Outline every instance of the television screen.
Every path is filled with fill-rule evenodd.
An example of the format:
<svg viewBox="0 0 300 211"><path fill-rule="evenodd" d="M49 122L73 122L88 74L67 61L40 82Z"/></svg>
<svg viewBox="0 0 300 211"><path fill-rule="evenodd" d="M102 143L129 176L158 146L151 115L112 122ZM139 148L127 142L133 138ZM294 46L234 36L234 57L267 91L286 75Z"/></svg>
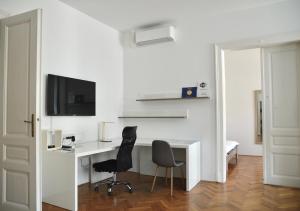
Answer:
<svg viewBox="0 0 300 211"><path fill-rule="evenodd" d="M47 115L52 116L95 116L95 91L96 83L94 82L76 79L54 75L48 74L47 87Z"/></svg>

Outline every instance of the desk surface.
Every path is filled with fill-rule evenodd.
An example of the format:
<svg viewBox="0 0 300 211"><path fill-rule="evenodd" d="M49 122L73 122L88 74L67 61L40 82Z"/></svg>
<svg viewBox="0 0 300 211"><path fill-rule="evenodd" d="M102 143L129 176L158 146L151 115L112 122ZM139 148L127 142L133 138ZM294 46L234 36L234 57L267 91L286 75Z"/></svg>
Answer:
<svg viewBox="0 0 300 211"><path fill-rule="evenodd" d="M68 209L69 210L78 210L78 164L77 159L81 157L114 150L120 146L122 139L118 138L116 139L112 139L112 142L103 142L95 141L79 143L76 145L75 149L71 151L55 150L46 150L43 154L43 160L42 158L43 165L47 167L43 169L43 201L50 204ZM181 148L185 150L185 159L182 157L186 162L185 168L186 184L186 190L190 191L200 180L201 171L200 170L201 166L200 161L200 141L194 140L167 140L173 148ZM142 174L153 175L154 164L152 163L151 154L151 147L153 139L142 139L138 138L136 141L137 150L140 155L133 159L137 167L136 171ZM92 177L92 171L91 167L92 157L89 164L90 177ZM163 171L157 173L161 176L166 173L161 169ZM45 144L48 142L44 141L42 142Z"/></svg>
<svg viewBox="0 0 300 211"><path fill-rule="evenodd" d="M75 155L76 157L80 157L89 155L113 150L120 146L122 140L121 138L117 138L115 139L111 139L112 142L104 142L94 141L82 143L77 144L75 148ZM167 139L163 139L166 140L170 144L172 148L187 148L191 145L195 143L199 142L199 140L181 140ZM155 139L146 138L140 139L142 138L138 138L136 141L135 146L152 146L152 141Z"/></svg>

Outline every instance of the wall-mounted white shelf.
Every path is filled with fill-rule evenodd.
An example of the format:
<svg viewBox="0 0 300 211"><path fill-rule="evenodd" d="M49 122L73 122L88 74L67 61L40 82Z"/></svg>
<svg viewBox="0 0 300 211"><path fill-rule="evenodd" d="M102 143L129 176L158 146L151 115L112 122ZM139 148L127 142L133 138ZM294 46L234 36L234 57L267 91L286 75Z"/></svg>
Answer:
<svg viewBox="0 0 300 211"><path fill-rule="evenodd" d="M176 118L183 119L187 119L188 117L188 111L186 110L182 111L161 111L143 112L123 112L125 113L121 115L117 118L167 118L178 119Z"/></svg>
<svg viewBox="0 0 300 211"><path fill-rule="evenodd" d="M136 115L130 115L132 116L126 115L128 116L120 116L117 118L182 118L184 119L188 117L185 116L150 116L144 115L140 116Z"/></svg>
<svg viewBox="0 0 300 211"><path fill-rule="evenodd" d="M206 94L202 96L193 97L189 98L183 98L182 99L181 94L177 93L166 93L162 94L161 93L157 94L149 94L139 95L136 101L159 101L176 100L194 100L205 99L209 99L209 96Z"/></svg>
<svg viewBox="0 0 300 211"><path fill-rule="evenodd" d="M202 97L185 98L178 97L174 97L158 98L141 98L135 100L137 101L159 101L174 100L192 100L203 99L207 99L210 97L206 96L202 96Z"/></svg>

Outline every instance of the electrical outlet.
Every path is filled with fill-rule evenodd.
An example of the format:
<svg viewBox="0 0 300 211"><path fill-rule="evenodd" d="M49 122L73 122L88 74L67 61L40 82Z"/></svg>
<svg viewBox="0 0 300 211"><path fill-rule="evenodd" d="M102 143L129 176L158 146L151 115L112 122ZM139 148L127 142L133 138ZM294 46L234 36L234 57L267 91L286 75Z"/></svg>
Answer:
<svg viewBox="0 0 300 211"><path fill-rule="evenodd" d="M89 169L89 158L83 157L84 158L80 158L81 167L84 168Z"/></svg>

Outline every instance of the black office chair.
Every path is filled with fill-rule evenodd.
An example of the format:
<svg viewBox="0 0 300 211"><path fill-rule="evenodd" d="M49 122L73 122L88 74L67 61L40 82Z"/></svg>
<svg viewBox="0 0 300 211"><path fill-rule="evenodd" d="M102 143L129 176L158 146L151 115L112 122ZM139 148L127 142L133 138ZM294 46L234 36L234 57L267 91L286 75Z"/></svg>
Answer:
<svg viewBox="0 0 300 211"><path fill-rule="evenodd" d="M106 184L107 186L107 191L108 195L111 195L113 186L122 184L126 186L127 187L129 192L132 193L132 187L130 183L126 181L118 181L117 178L117 173L122 172L124 172L131 168L132 168L132 152L136 139L136 134L137 126L133 126L131 127L125 127L123 130L122 135L123 139L120 147L118 151L117 158L115 159L107 160L102 162L94 163L93 166L96 172L109 172L109 173L113 172L113 176L111 181L111 178L100 183L101 184ZM98 191L99 189L98 185L96 185L95 190Z"/></svg>

